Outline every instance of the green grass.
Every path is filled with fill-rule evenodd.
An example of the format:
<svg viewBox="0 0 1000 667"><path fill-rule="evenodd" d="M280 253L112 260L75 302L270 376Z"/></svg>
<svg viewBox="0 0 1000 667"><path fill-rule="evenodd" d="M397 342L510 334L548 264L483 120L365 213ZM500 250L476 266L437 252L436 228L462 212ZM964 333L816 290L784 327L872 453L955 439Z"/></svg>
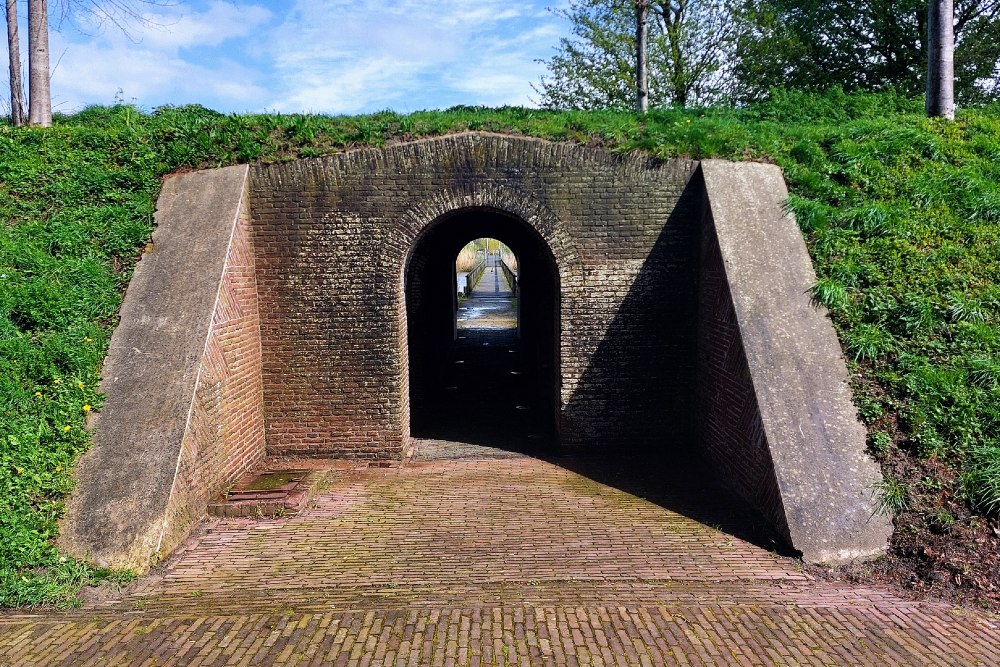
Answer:
<svg viewBox="0 0 1000 667"><path fill-rule="evenodd" d="M644 117L614 112L553 112L516 108L488 109L469 107L404 115L387 112L355 117L223 115L198 107L161 108L147 115L131 107L93 108L58 120L51 130L0 128L0 606L71 604L80 585L124 576L61 556L52 544L75 459L88 447L87 406L99 410L98 377L124 289L152 229L152 214L161 176L178 168L209 167L256 160L280 161L464 130L509 132L602 146L615 151L642 150L662 159L677 156L770 160L783 167L792 193L787 207L796 214L818 271L812 298L830 309L854 374L858 410L871 431L871 450L881 461L894 454L919 461L932 456L952 470L956 493L974 513L1000 513L1000 160L1000 105L961 112L955 123L924 119L921 102L892 95L847 95L835 91L824 95L779 94L770 102L747 109L658 110ZM906 494L897 487L881 489L886 509L901 512Z"/></svg>

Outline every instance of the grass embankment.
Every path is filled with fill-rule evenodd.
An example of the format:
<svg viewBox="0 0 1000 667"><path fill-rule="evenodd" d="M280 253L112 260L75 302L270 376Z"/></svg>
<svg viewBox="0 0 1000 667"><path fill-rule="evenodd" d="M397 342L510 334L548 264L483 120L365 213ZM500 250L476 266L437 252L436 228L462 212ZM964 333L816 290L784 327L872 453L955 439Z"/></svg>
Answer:
<svg viewBox="0 0 1000 667"><path fill-rule="evenodd" d="M95 108L61 119L50 130L0 128L0 606L71 602L80 585L117 575L61 556L51 544L76 457L87 448L86 415L101 406L96 386L123 291L152 228L152 214L161 176L175 169L323 155L343 149L471 129L518 133L626 150L639 148L653 155L773 160L784 168L793 194L790 200L818 269L815 298L830 308L855 375L859 411L870 430L870 448L886 470L886 484L878 491L886 508L898 514L896 553L915 557L934 536L974 539L1000 509L1000 106L961 112L955 124L922 118L922 103L889 95L848 96L836 93L821 96L786 94L751 110L660 110L640 119L631 114L464 108L402 116L391 113L352 117L218 115L200 108L168 108L146 115L130 107ZM962 562L956 585L981 587L975 593L988 596L974 565Z"/></svg>

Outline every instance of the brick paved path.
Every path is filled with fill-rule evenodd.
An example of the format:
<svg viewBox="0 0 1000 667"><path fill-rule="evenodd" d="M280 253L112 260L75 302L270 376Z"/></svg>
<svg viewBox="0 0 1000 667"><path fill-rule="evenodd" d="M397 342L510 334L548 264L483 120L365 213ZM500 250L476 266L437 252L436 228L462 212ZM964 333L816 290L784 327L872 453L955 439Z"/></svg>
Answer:
<svg viewBox="0 0 1000 667"><path fill-rule="evenodd" d="M261 522L232 521L209 524L156 574L145 579L122 599L78 610L0 617L0 665L655 665L997 665L1000 661L1000 624L991 618L939 604L907 602L886 591L815 581L797 569L795 561L768 552L768 534L752 517L689 470L643 466L644 476L601 460L477 456L474 447L460 449L456 460L441 456L441 444L426 444L433 456L400 469L364 469L339 474L314 507L291 519Z"/></svg>

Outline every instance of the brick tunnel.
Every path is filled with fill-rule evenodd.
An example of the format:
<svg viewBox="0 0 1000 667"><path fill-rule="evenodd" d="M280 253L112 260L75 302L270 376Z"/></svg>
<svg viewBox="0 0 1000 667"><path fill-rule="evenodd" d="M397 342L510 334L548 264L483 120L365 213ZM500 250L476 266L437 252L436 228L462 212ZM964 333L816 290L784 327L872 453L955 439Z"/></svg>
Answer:
<svg viewBox="0 0 1000 667"><path fill-rule="evenodd" d="M691 448L693 431L699 194L695 162L683 160L662 163L534 140L471 134L396 146L374 154L348 153L328 160L262 167L252 174L249 201L253 216L261 319L262 369L267 448L269 452L399 459L409 446L413 389L421 397L424 366L438 361L450 319L447 256L471 238L492 232L525 256L522 351L539 359L540 385L551 388L552 427L562 448Z"/></svg>
<svg viewBox="0 0 1000 667"><path fill-rule="evenodd" d="M846 367L830 321L807 297L815 276L795 221L781 210L787 193L780 171L772 165L653 158L520 137L469 133L280 164L237 167L172 177L159 198L153 249L137 267L105 367L106 402L92 450L81 461L63 532L64 549L139 568L173 548L217 493L266 456L323 456L397 462L405 458L416 435L434 435L435 374L454 339L454 257L459 248L474 237L496 237L515 250L522 268L519 355L531 375L529 394L519 398L538 414L536 426L563 450L652 451L670 457L703 454L719 478L761 511L783 537L809 560L845 560L883 550L889 523L874 515L870 490L880 473L864 452L865 436L850 400ZM158 402L141 400L149 386L162 387Z"/></svg>

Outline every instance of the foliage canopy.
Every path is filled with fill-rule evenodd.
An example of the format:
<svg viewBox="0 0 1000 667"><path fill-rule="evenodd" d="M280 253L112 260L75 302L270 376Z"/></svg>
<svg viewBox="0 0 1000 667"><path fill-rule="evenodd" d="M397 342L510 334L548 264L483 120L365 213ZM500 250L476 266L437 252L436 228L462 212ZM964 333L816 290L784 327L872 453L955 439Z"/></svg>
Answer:
<svg viewBox="0 0 1000 667"><path fill-rule="evenodd" d="M742 101L761 99L774 87L804 90L824 90L837 85L846 90L874 91L892 89L914 97L924 93L927 68L927 0L873 0L861 3L838 0L747 0L742 8L740 33L734 52L734 97ZM973 104L1000 97L1000 3L996 0L955 0L955 92L959 103Z"/></svg>
<svg viewBox="0 0 1000 667"><path fill-rule="evenodd" d="M817 0L672 0L649 3L657 20L651 23L648 49L650 105L654 107L718 104L745 104L766 99L773 88L820 91L838 87L849 92L895 90L910 97L924 94L927 68L927 0L874 0L864 3ZM635 20L633 0L570 0L567 9L555 10L569 21L572 35L561 40L554 55L545 62L549 70L535 87L541 104L549 108L592 109L600 108L631 109L635 98ZM1000 0L955 0L955 95L960 104L979 104L1000 98Z"/></svg>

